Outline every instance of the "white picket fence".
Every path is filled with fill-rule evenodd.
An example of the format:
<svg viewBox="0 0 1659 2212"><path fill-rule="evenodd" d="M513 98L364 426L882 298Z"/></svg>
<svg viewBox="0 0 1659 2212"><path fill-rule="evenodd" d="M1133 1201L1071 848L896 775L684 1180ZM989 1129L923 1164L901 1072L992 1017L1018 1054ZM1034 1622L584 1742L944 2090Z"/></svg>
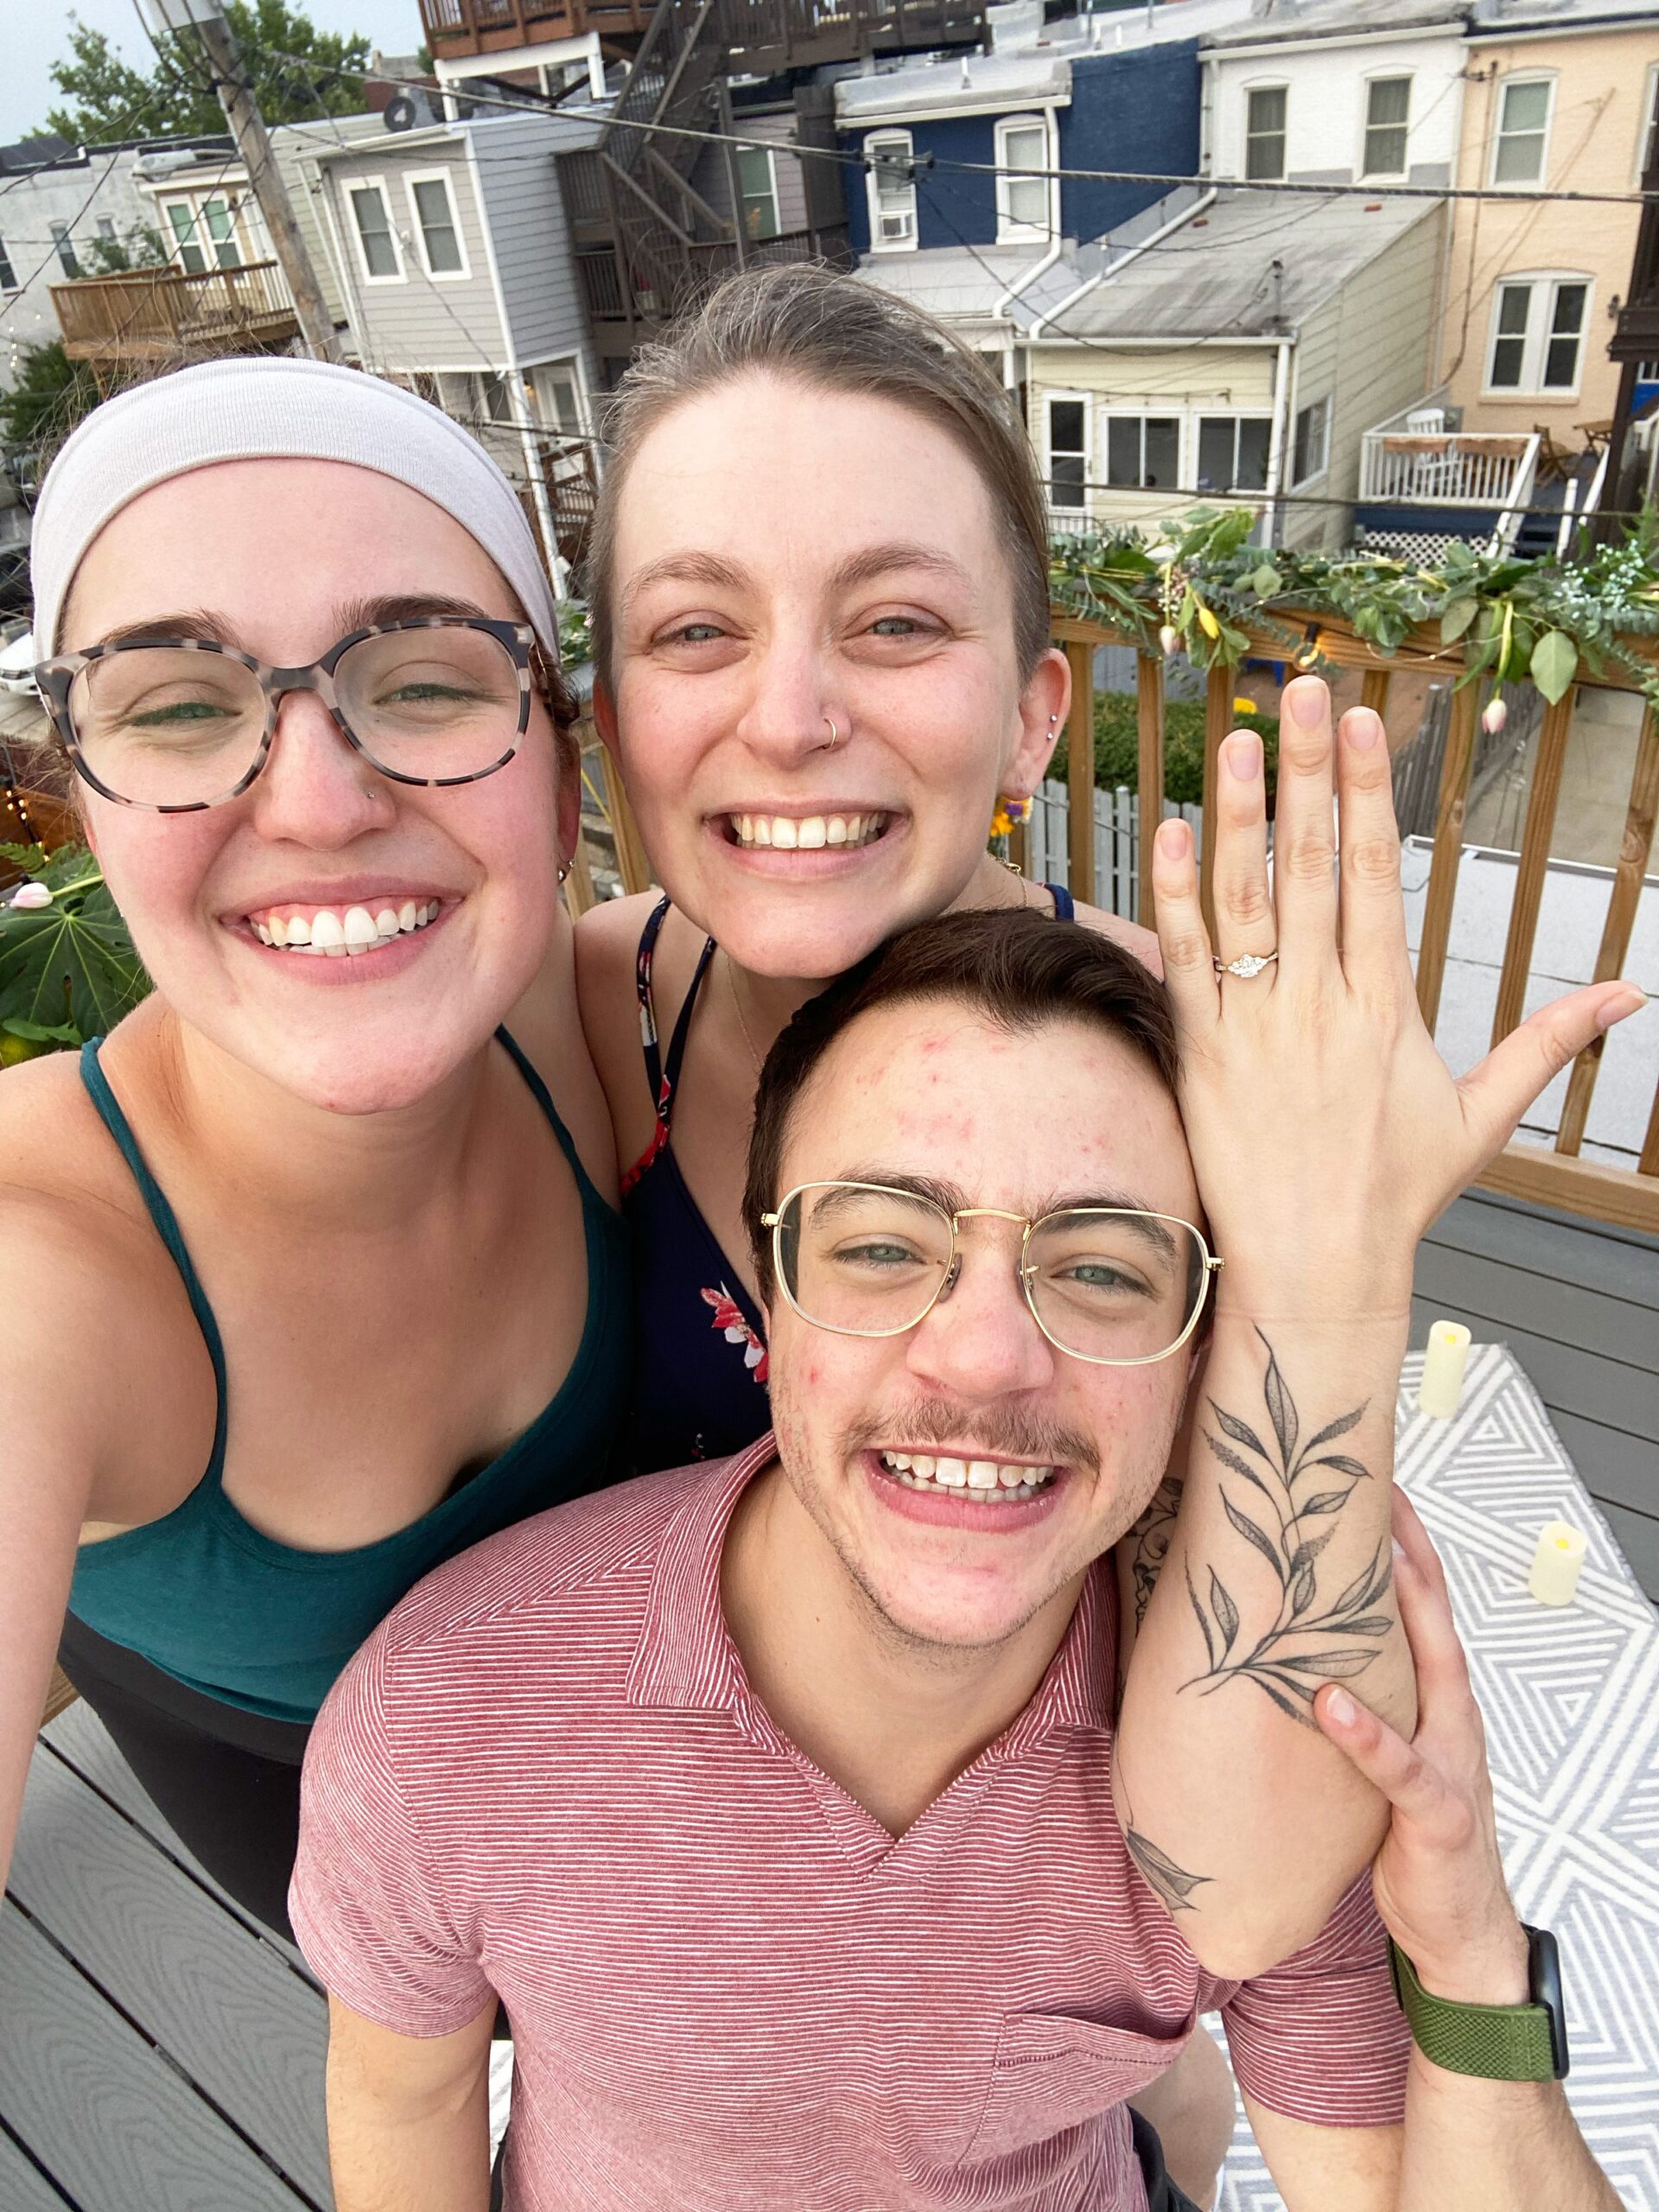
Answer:
<svg viewBox="0 0 1659 2212"><path fill-rule="evenodd" d="M1096 789L1093 794L1095 821L1095 905L1118 915L1134 919L1137 907L1140 856L1139 795L1121 785L1113 791ZM1035 799L1027 831L1029 873L1033 879L1069 887L1069 788L1062 780L1046 780ZM1196 850L1202 851L1203 807L1165 799L1164 818L1179 816L1192 826Z"/></svg>

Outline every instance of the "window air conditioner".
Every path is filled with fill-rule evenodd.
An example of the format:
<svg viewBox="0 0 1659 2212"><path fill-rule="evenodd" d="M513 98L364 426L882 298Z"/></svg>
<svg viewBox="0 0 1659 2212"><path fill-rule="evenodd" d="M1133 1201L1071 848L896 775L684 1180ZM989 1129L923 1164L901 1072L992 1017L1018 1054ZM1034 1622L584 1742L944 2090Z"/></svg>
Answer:
<svg viewBox="0 0 1659 2212"><path fill-rule="evenodd" d="M895 211L883 211L880 216L880 235L882 243L896 243L908 240L915 235L915 218L913 209L905 209Z"/></svg>

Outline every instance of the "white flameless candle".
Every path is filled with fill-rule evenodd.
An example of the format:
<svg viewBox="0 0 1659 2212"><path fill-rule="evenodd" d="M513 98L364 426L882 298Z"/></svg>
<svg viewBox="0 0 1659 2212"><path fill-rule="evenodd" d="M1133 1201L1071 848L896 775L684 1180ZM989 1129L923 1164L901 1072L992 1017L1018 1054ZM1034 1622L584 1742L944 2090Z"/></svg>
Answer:
<svg viewBox="0 0 1659 2212"><path fill-rule="evenodd" d="M1546 1525L1540 1535L1529 1582L1529 1594L1546 1605L1562 1606L1568 1605L1575 1595L1586 1554L1586 1540L1585 1534L1562 1521L1553 1521Z"/></svg>
<svg viewBox="0 0 1659 2212"><path fill-rule="evenodd" d="M1431 1325L1417 1401L1419 1410L1431 1417L1451 1418L1458 1408L1471 1336L1469 1329L1463 1325L1440 1318Z"/></svg>

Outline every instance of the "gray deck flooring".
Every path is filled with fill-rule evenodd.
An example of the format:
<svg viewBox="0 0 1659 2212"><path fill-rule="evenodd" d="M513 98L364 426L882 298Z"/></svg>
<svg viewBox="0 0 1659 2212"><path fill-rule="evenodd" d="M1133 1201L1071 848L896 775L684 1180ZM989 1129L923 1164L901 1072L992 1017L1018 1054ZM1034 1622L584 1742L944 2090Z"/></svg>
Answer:
<svg viewBox="0 0 1659 2212"><path fill-rule="evenodd" d="M326 2005L296 1955L238 1913L158 1817L91 1713L77 1703L48 1726L35 1751L0 1936L0 2209L16 2212L332 2212L323 2124ZM1539 1389L1558 1432L1652 1599L1659 1591L1659 1242L1541 1214L1503 1199L1462 1198L1432 1231L1419 1262L1414 1342L1440 1313L1470 1321L1478 1340L1506 1339Z"/></svg>
<svg viewBox="0 0 1659 2212"><path fill-rule="evenodd" d="M1421 1348L1432 1319L1442 1316L1469 1323L1477 1341L1505 1341L1535 1386L1586 1487L1596 1499L1649 1597L1659 1603L1659 1239L1612 1230L1480 1192L1459 1198L1430 1232L1418 1256L1411 1343Z"/></svg>

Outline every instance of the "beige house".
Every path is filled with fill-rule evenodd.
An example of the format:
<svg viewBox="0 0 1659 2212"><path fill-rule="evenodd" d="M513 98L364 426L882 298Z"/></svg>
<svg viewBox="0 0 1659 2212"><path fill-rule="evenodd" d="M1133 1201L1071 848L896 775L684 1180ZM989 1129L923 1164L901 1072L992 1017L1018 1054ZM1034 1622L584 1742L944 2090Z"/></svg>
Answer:
<svg viewBox="0 0 1659 2212"><path fill-rule="evenodd" d="M1442 208L1435 200L1306 198L1265 207L1259 195L1211 194L1115 269L1046 303L1025 331L1028 426L1047 481L1052 522L1058 531L1154 524L1203 504L1243 501L1262 511L1260 543L1338 549L1351 542L1364 434L1421 397L1431 359L1443 243Z"/></svg>
<svg viewBox="0 0 1659 2212"><path fill-rule="evenodd" d="M1522 195L1537 189L1625 194L1637 189L1659 100L1659 15L1647 0L1480 0L1466 35L1467 69L1456 182L1463 188L1517 195L1454 202L1439 381L1466 430L1523 435L1542 430L1559 447L1576 452L1585 445L1585 426L1605 426L1612 414L1619 375L1606 356L1614 299L1628 292L1638 222L1637 206L1529 200Z"/></svg>

